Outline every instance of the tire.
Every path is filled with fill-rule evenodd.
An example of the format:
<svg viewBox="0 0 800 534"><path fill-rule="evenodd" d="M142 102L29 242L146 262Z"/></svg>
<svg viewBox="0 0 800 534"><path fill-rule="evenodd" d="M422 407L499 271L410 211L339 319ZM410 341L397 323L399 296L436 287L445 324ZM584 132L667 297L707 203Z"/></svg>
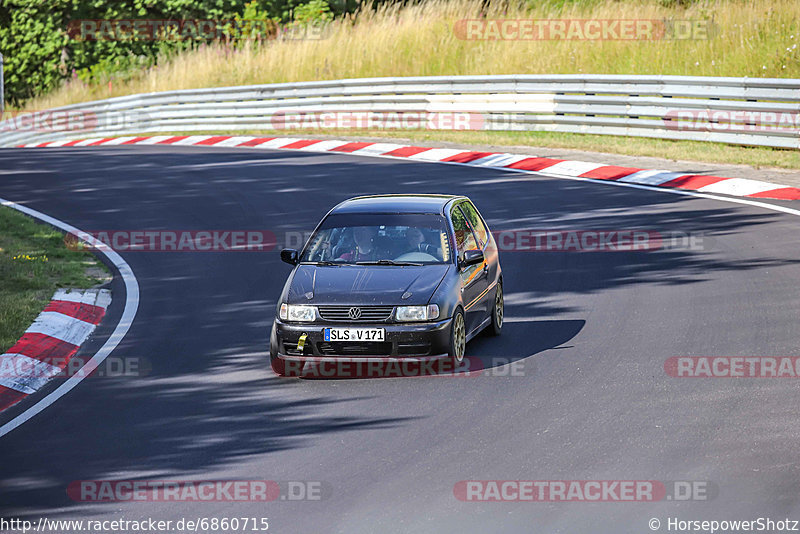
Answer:
<svg viewBox="0 0 800 534"><path fill-rule="evenodd" d="M450 344L448 352L450 364L452 365L454 370L460 367L464 360L466 340L466 328L463 311L459 307L454 314L451 329L450 340Z"/></svg>
<svg viewBox="0 0 800 534"><path fill-rule="evenodd" d="M504 318L504 298L502 286L502 282L500 280L497 285L494 304L491 313L491 324L487 330L488 333L493 336L500 336Z"/></svg>
<svg viewBox="0 0 800 534"><path fill-rule="evenodd" d="M286 376L285 367L285 361L275 356L270 355L270 361L272 370L279 376L283 377Z"/></svg>
<svg viewBox="0 0 800 534"><path fill-rule="evenodd" d="M270 338L270 362L272 370L279 376L286 376L285 365L285 361L279 358L277 352L277 340L274 325L272 331Z"/></svg>

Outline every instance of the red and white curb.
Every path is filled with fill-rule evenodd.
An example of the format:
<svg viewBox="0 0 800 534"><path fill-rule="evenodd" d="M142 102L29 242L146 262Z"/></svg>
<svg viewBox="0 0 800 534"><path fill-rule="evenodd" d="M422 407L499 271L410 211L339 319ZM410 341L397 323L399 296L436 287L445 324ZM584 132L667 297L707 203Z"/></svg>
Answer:
<svg viewBox="0 0 800 534"><path fill-rule="evenodd" d="M428 162L439 162L498 169L509 169L525 172L541 172L549 175L598 180L730 195L741 197L789 200L800 200L800 189L756 180L733 178L650 169L642 169L587 162L546 158L520 154L468 151L460 149L434 148L386 143L270 137L197 135L189 136L163 136L153 136L96 138L35 143L19 146L24 147L80 147L126 145L162 145L234 147L300 150L314 152L334 152L365 156L399 158Z"/></svg>
<svg viewBox="0 0 800 534"><path fill-rule="evenodd" d="M109 264L114 266L123 285L125 295L121 314L114 329L103 344L81 368L79 373L70 374L51 391L0 427L0 438L29 421L76 387L100 365L124 339L136 316L139 304L139 286L135 275L126 261L115 251L91 235L65 222L33 209L0 197L0 205L11 208L59 229L65 233L73 235L106 258Z"/></svg>
<svg viewBox="0 0 800 534"><path fill-rule="evenodd" d="M102 319L111 301L110 290L62 290L57 291L48 305L40 314L15 345L0 357L0 411L4 410L39 390L47 381L63 372L80 346L89 336Z"/></svg>

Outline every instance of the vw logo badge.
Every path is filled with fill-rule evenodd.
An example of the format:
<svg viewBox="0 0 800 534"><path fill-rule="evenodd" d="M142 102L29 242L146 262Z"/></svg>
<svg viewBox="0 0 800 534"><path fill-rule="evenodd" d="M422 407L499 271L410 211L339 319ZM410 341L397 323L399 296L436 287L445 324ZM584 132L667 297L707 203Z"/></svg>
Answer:
<svg viewBox="0 0 800 534"><path fill-rule="evenodd" d="M356 307L351 307L348 312L348 314L349 318L354 320L359 319L361 315L361 311L360 308Z"/></svg>

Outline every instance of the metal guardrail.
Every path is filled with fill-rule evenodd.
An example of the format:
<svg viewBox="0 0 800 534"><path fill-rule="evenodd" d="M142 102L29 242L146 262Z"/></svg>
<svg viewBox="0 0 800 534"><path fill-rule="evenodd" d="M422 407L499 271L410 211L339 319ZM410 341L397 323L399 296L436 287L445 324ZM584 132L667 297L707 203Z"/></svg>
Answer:
<svg viewBox="0 0 800 534"><path fill-rule="evenodd" d="M800 149L800 79L657 76L587 75L497 75L355 79L185 90L132 95L61 107L42 112L15 115L0 123L0 146L13 146L72 138L103 137L142 133L192 131L285 130L289 133L308 133L309 129L292 130L293 117L326 114L365 114L369 116L463 114L452 129L565 132L719 142L723 143L793 149Z"/></svg>

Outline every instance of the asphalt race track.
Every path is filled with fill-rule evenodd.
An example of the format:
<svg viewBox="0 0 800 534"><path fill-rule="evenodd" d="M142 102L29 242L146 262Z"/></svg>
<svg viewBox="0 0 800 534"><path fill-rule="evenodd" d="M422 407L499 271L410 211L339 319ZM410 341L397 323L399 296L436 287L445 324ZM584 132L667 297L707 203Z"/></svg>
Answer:
<svg viewBox="0 0 800 534"><path fill-rule="evenodd" d="M131 147L0 150L0 195L86 230L139 230L268 229L277 234L311 230L332 205L348 197L372 193L453 193L470 195L493 229L642 229L702 236L702 247L636 252L502 252L507 320L501 338L477 337L466 350L490 367L501 361L516 361L515 374L499 364L481 376L336 380L278 379L268 367L268 330L289 268L272 252L121 252L139 280L139 311L129 333L111 356L147 363L147 376L89 378L42 413L0 439L0 506L4 517L87 519L269 517L269 532L645 533L651 518L666 519L800 519L800 390L797 379L674 378L665 374L664 361L673 356L800 356L800 217L716 200L476 168L341 155L217 148ZM106 479L320 481L327 488L324 500L228 503L142 502L88 503L71 501L65 490L72 481ZM709 500L641 502L461 502L452 491L459 480L702 480L714 489ZM98 347L120 313L124 295L116 291L109 316L93 342Z"/></svg>

